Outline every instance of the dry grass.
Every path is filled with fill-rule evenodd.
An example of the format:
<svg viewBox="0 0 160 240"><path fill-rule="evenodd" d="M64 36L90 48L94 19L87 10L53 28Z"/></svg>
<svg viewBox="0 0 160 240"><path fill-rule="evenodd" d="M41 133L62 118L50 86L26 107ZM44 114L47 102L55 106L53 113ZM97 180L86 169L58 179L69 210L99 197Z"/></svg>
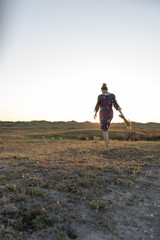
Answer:
<svg viewBox="0 0 160 240"><path fill-rule="evenodd" d="M110 140L110 148L107 153L104 149L104 142L100 141L98 137L94 137L92 141L86 141L61 139L29 139L25 137L26 131L20 134L15 132L10 139L11 135L3 133L0 144L0 226L0 239L53 239L57 240L64 239L143 239L152 239L152 235L156 239L157 230L156 225L157 218L156 214L160 205L159 185L160 169L160 142L146 141L137 142Z"/></svg>

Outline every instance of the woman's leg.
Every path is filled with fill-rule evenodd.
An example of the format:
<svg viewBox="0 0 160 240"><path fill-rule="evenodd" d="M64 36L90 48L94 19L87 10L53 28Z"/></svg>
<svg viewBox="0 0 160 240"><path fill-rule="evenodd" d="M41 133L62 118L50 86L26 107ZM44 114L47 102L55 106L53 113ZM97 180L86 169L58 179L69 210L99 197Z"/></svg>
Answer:
<svg viewBox="0 0 160 240"><path fill-rule="evenodd" d="M106 149L108 149L108 145L109 137L108 131L103 131L103 136L105 141L106 147Z"/></svg>

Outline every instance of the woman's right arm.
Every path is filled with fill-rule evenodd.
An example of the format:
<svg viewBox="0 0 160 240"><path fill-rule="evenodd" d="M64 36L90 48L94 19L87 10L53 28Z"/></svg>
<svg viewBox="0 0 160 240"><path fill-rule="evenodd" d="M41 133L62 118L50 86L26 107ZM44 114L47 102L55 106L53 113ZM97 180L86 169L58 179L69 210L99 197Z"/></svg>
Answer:
<svg viewBox="0 0 160 240"><path fill-rule="evenodd" d="M94 110L95 112L94 119L96 119L98 110L99 110L100 104L100 97L98 97L97 102L97 103Z"/></svg>

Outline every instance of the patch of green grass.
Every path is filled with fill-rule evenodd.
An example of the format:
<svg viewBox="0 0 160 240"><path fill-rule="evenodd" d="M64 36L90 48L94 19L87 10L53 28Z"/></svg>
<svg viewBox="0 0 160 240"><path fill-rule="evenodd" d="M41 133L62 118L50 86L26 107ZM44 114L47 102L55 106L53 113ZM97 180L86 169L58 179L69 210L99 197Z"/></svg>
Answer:
<svg viewBox="0 0 160 240"><path fill-rule="evenodd" d="M108 200L109 201L98 200L94 200L89 203L90 207L96 211L97 213L100 209L104 209L111 210L112 208L112 201Z"/></svg>
<svg viewBox="0 0 160 240"><path fill-rule="evenodd" d="M18 194L16 195L14 200L17 202L23 201L21 202L27 202L28 198L29 197L25 194Z"/></svg>
<svg viewBox="0 0 160 240"><path fill-rule="evenodd" d="M12 226L9 226L9 225L5 227L6 226L2 225L0 227L0 239L7 240L14 240L15 238L14 237L15 231ZM19 239L18 237L17 239Z"/></svg>
<svg viewBox="0 0 160 240"><path fill-rule="evenodd" d="M42 216L35 216L37 217L33 218L31 222L35 228L41 229L45 227L46 223L45 218Z"/></svg>
<svg viewBox="0 0 160 240"><path fill-rule="evenodd" d="M130 207L135 205L136 204L134 199L128 199L126 203L127 206L131 206Z"/></svg>
<svg viewBox="0 0 160 240"><path fill-rule="evenodd" d="M38 188L33 188L32 191L32 195L38 197L44 197L44 194L42 189L37 187Z"/></svg>
<svg viewBox="0 0 160 240"><path fill-rule="evenodd" d="M57 223L63 223L65 220L63 217L59 216L58 216L53 220Z"/></svg>
<svg viewBox="0 0 160 240"><path fill-rule="evenodd" d="M58 229L56 230L57 236L57 240L61 240L66 239L67 235L68 236L67 232L63 230Z"/></svg>

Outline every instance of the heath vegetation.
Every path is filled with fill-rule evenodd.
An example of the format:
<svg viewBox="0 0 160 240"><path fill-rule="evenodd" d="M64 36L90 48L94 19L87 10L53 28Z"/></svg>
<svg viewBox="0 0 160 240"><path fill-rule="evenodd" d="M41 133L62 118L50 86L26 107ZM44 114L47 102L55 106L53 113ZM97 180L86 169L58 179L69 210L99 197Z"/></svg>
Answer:
<svg viewBox="0 0 160 240"><path fill-rule="evenodd" d="M110 134L110 147L108 151L105 151L105 145L101 135L98 125L87 122L83 124L74 122L66 123L62 122L56 125L46 122L41 122L39 128L37 122L25 125L25 123L7 123L7 126L1 122L0 129L0 239L35 240L45 240L49 239L60 240L78 239L76 240L131 239L159 239L160 232L159 228L160 218L159 214L160 210L160 154L159 129L154 126L154 129L146 126L137 128L132 123L133 129L129 131L124 130L122 124L119 128L113 125Z"/></svg>

